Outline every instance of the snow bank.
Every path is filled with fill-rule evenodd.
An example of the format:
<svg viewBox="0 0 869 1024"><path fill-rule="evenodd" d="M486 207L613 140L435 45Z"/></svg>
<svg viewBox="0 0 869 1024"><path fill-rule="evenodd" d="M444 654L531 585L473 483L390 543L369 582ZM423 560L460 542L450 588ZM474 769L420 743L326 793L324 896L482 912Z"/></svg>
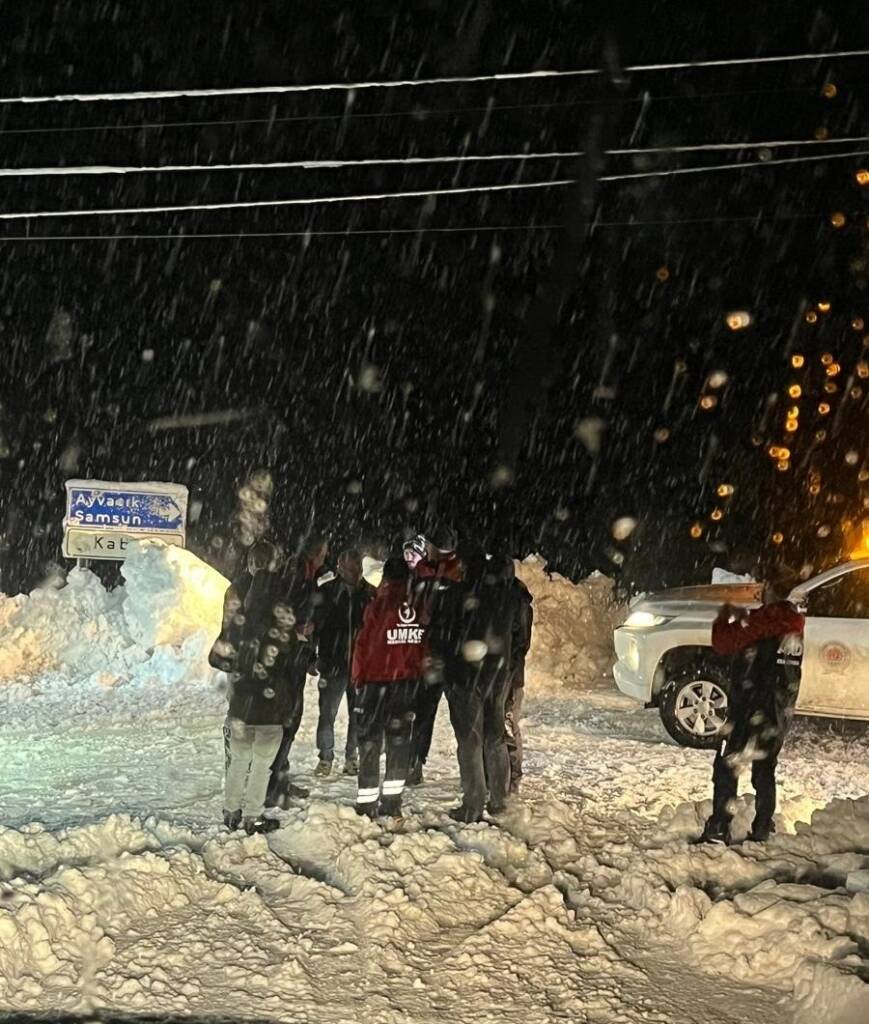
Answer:
<svg viewBox="0 0 869 1024"><path fill-rule="evenodd" d="M228 582L221 574L187 550L153 541L137 545L134 553L124 564L122 571L126 584L123 590L123 616L130 637L143 647L150 648L163 644L177 645L199 630L205 629L213 639L220 630L223 602Z"/></svg>
<svg viewBox="0 0 869 1024"><path fill-rule="evenodd" d="M122 570L127 584L107 593L98 578L87 569L75 568L69 572L65 585L50 584L34 590L29 596L0 597L0 684L31 683L56 674L73 683L89 680L109 686L138 672L145 665L173 679L188 672L208 673L204 658L219 628L227 580L188 551L154 541L135 544Z"/></svg>
<svg viewBox="0 0 869 1024"><path fill-rule="evenodd" d="M671 845L651 853L649 864L639 866L633 886L653 885L647 870L664 881L680 911L678 918L670 916L671 927L684 935L688 954L701 970L739 982L783 989L794 998L797 1024L854 1024L869 1020L869 989L863 981L868 964L864 958L869 940L869 895L864 888L869 875L869 796L854 800L837 799L813 812L810 823L795 822L796 834L777 834L766 844L749 843L731 848ZM695 834L709 802L683 805L662 816L672 834L684 834L687 823ZM738 818L749 819L750 801L742 798ZM626 872L621 885L634 873Z"/></svg>
<svg viewBox="0 0 869 1024"><path fill-rule="evenodd" d="M613 597L613 581L597 573L576 584L557 574L547 574L541 557L533 555L516 564L517 576L526 584L534 598L534 627L531 650L527 663L527 681L534 690L585 689L599 687L609 689L613 687L611 671L615 659L611 630L623 619L623 611Z"/></svg>

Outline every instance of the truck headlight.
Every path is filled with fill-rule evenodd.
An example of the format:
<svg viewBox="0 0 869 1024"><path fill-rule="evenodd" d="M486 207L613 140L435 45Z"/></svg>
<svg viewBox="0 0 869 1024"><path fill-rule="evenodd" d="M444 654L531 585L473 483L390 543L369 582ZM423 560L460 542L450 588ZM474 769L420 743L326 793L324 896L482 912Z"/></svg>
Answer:
<svg viewBox="0 0 869 1024"><path fill-rule="evenodd" d="M645 629L660 625L666 622L670 621L670 617L655 614L643 611L635 611L629 615L624 624L627 627L638 629Z"/></svg>
<svg viewBox="0 0 869 1024"><path fill-rule="evenodd" d="M626 646L623 654L622 659L626 666L633 672L639 671L639 651L637 638L632 636L628 636Z"/></svg>

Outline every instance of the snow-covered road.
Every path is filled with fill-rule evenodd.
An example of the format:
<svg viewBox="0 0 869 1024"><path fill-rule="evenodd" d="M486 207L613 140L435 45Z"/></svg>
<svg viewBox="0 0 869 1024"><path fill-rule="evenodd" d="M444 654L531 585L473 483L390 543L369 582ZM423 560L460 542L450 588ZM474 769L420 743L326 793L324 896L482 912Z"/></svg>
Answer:
<svg viewBox="0 0 869 1024"><path fill-rule="evenodd" d="M282 815L283 828L267 837L230 835L220 828L223 701L203 674L175 671L176 663L200 664L201 646L190 640L184 657L158 648L159 671L147 672L133 656L120 682L91 667L87 680L50 667L25 684L0 687L0 1009L159 1012L336 1023L365 1019L373 1024L568 1020L588 1024L800 1023L853 1024L868 1019L863 955L869 953L869 896L844 889L846 876L869 866L869 800L869 745L864 737L838 738L822 723L800 722L782 756L782 833L765 846L701 849L684 841L699 825L709 790L710 756L667 743L655 716L622 699L592 663L563 686L540 657L524 712L529 754L523 796L498 823L459 827L444 813L457 799L457 775L447 717L441 716L426 785L410 793L400 827L355 816L352 779L307 780L313 794ZM301 770L313 768L314 692L294 759Z"/></svg>

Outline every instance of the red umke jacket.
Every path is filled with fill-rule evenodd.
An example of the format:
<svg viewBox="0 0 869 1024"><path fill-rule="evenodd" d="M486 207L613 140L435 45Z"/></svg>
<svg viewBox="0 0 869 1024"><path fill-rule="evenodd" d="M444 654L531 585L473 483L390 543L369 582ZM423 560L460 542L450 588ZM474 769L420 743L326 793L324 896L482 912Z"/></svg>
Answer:
<svg viewBox="0 0 869 1024"><path fill-rule="evenodd" d="M408 584L401 581L383 581L374 598L365 610L361 627L354 646L351 673L354 685L361 686L370 683L382 683L418 679L423 676L427 647L426 639L427 621L422 609L409 600Z"/></svg>
<svg viewBox="0 0 869 1024"><path fill-rule="evenodd" d="M780 601L749 611L747 615L730 622L730 609L724 608L713 624L712 635L712 646L716 653L723 655L731 655L736 654L764 640L784 636L791 633L803 633L805 618L788 601Z"/></svg>

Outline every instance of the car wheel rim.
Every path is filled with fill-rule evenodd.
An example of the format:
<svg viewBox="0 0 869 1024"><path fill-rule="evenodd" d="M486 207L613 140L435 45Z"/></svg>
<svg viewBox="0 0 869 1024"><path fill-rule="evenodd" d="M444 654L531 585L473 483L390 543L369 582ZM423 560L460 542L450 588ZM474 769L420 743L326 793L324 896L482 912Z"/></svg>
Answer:
<svg viewBox="0 0 869 1024"><path fill-rule="evenodd" d="M687 732L696 736L707 737L717 734L726 723L728 701L727 694L720 686L710 680L697 680L683 687L679 692L675 708L675 716L681 727Z"/></svg>

